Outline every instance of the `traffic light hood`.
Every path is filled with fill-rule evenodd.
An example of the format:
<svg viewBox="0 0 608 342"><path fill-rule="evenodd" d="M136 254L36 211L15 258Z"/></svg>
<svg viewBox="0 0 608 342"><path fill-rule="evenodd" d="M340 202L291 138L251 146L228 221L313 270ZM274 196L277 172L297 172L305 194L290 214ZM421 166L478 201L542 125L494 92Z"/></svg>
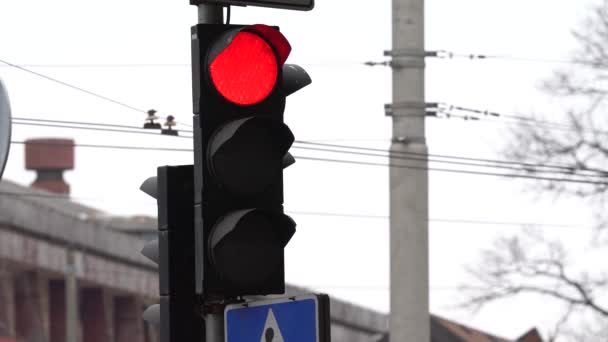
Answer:
<svg viewBox="0 0 608 342"><path fill-rule="evenodd" d="M11 113L9 99L5 87L0 79L0 179L1 179L8 157L10 147L11 129Z"/></svg>
<svg viewBox="0 0 608 342"><path fill-rule="evenodd" d="M283 73L283 78L282 91L285 96L288 96L310 84L312 81L308 73L301 67L297 65L293 64L285 64L282 69Z"/></svg>
<svg viewBox="0 0 608 342"><path fill-rule="evenodd" d="M157 190L158 185L157 182L157 178L156 176L154 177L150 177L144 181L140 187L140 190L147 194L155 199L159 198L158 197Z"/></svg>
<svg viewBox="0 0 608 342"><path fill-rule="evenodd" d="M252 226L248 226L246 220L256 216L265 218L272 226L281 245L285 247L295 232L296 223L292 218L284 214L262 209L246 209L232 212L219 220L214 227L210 241L211 246L216 246L230 233L237 229L256 229ZM247 225L239 227L239 224Z"/></svg>
<svg viewBox="0 0 608 342"><path fill-rule="evenodd" d="M207 163L210 173L229 191L240 196L248 197L263 192L268 186L277 181L278 176L284 167L284 157L294 141L294 137L290 129L282 122L265 118L255 117L249 117L229 122L217 130L213 135L208 146Z"/></svg>
<svg viewBox="0 0 608 342"><path fill-rule="evenodd" d="M295 232L295 222L281 211L258 209L246 209L232 212L219 219L212 229L209 241L209 249L211 261L215 266L221 277L235 286L250 287L255 287L263 285L278 271L282 273L284 248Z"/></svg>

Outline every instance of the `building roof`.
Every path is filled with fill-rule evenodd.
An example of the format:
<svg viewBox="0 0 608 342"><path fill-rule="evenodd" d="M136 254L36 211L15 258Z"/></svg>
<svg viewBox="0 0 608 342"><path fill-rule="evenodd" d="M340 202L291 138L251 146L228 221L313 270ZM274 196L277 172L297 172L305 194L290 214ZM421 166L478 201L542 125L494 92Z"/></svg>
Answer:
<svg viewBox="0 0 608 342"><path fill-rule="evenodd" d="M461 324L436 316L432 315L431 323L432 337L431 342L449 342L453 341L455 342L459 341L476 342L513 342L510 340L501 338Z"/></svg>

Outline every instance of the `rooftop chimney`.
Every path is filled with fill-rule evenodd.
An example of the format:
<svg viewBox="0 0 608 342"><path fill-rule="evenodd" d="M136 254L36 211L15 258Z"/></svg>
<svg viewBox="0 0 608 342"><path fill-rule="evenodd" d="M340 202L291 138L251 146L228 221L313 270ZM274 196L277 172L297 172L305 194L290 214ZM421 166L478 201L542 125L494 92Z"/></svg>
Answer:
<svg viewBox="0 0 608 342"><path fill-rule="evenodd" d="M26 169L37 171L37 178L31 186L51 192L62 194L69 194L70 186L63 180L63 171L74 169L74 141L70 139L62 139L51 138L47 139L31 139L26 141L25 148L25 157Z"/></svg>

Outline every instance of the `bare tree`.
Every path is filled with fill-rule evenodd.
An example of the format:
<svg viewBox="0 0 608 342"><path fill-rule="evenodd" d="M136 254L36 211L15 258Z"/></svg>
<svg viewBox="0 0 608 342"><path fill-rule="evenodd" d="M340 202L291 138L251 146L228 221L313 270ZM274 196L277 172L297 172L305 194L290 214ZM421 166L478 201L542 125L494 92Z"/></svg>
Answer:
<svg viewBox="0 0 608 342"><path fill-rule="evenodd" d="M604 0L593 9L591 15L584 21L583 30L572 32L579 43L579 49L575 54L570 68L557 71L552 79L544 83L543 88L546 92L557 97L572 99L576 107L565 111L566 121L558 124L549 124L560 113L551 113L551 119L541 115L516 127L512 131L511 143L506 146L503 153L510 159L524 163L535 162L539 164L563 165L565 169L570 170L571 177L587 177L592 180L608 180L608 119L601 110L604 100L608 94L608 0ZM571 194L590 199L599 204L603 204L608 193L608 183L598 182L590 186L557 181L547 181L539 184L542 189L558 194ZM528 169L527 173L534 174L535 169Z"/></svg>
<svg viewBox="0 0 608 342"><path fill-rule="evenodd" d="M572 183L555 180L544 180L535 184L534 189L557 195L574 195L591 204L597 217L597 224L594 230L600 248L608 247L608 241L600 237L608 234L608 212L605 208L608 197L608 114L602 107L608 96L608 0L603 0L593 8L579 31L572 32L579 46L569 68L557 71L552 79L544 83L543 88L548 94L571 100L573 108L565 109L566 122L559 124L549 124L556 119L539 116L513 129L510 141L503 152L510 160L541 165L562 165L565 178L593 180L593 184ZM468 272L475 278L475 283L464 286L467 294L466 306L475 309L496 301L525 294L538 295L562 304L564 309L554 328L547 333L550 341L564 340L575 341L608 341L608 278L608 274L582 265L574 265L561 242L547 239L543 234L528 230L525 235L498 238L490 250L483 251L482 261ZM521 172L534 175L537 169L528 169ZM576 329L571 328L572 323L576 325Z"/></svg>
<svg viewBox="0 0 608 342"><path fill-rule="evenodd" d="M606 297L608 290L608 272L587 272L579 270L581 267L570 260L561 242L549 239L538 231L529 230L522 236L504 237L496 240L491 248L483 251L482 262L474 268L468 270L475 280L473 285L462 286L468 297L465 306L477 310L488 303L523 294L534 294L563 303L564 312L549 335L549 340L554 341L558 337L567 335L574 340L579 340L583 334L604 338L592 340L608 340L608 333L600 328L608 326L608 301ZM586 331L568 330L568 322L576 315L577 326L588 324Z"/></svg>

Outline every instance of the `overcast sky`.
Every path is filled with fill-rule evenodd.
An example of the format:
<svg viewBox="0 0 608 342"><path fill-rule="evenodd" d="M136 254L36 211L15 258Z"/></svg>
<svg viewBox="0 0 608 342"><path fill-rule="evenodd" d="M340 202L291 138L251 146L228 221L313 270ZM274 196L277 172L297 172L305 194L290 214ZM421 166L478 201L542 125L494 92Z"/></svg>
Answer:
<svg viewBox="0 0 608 342"><path fill-rule="evenodd" d="M14 116L140 126L145 116L140 110L155 108L163 117L170 114L188 125L191 121L190 26L196 22L196 9L185 0L108 0L99 2L76 0L0 1L0 58L125 103L134 108L113 104L13 68L0 66L0 75L9 91ZM313 84L289 97L285 118L298 140L319 140L342 144L386 148L390 138L390 119L384 116L383 107L391 98L390 68L363 66L364 61L382 61L391 44L390 1L318 0L312 13L256 8L232 8L232 23L278 25L294 47L288 62L303 65L313 78ZM287 248L286 280L383 312L389 311L388 208L388 169L383 167L348 165L301 160L285 172L285 206L298 222L298 231ZM458 302L457 286L468 280L463 266L474 264L480 252L498 235L520 231L519 227L495 224L468 224L436 221L442 219L575 224L588 224L590 215L579 203L567 200L553 201L525 191L527 183L508 179L434 172L430 176L430 217L431 306L432 312L507 337L516 337L532 326L544 328L557 317L555 308L538 301L506 301L473 314L450 307ZM428 0L426 6L426 49L550 59L568 59L575 44L569 32L580 23L592 1L518 0ZM538 84L563 64L501 60L427 59L427 100L523 115L540 111L561 118L555 101L538 91ZM76 148L76 169L65 174L75 199L117 215L155 215L155 203L137 189L142 181L154 174L157 166L193 163L192 153ZM426 126L430 153L498 159L508 125L431 119ZM13 132L15 142L37 137L69 137L78 143L191 148L190 139L16 125ZM24 170L23 146L14 144L4 177L23 184L32 183L34 174ZM572 240L578 236L573 228L546 227L548 233ZM325 154L294 149L294 154L382 162L378 160ZM370 218L303 215L307 212L366 215Z"/></svg>

